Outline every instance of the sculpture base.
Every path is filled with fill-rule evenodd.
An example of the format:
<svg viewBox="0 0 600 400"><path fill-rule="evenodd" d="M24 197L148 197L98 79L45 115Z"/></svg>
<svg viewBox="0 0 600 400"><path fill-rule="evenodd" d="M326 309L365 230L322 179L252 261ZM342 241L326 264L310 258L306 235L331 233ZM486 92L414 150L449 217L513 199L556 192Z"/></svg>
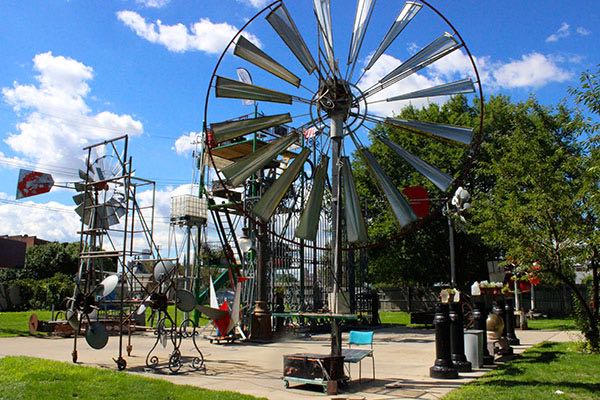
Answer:
<svg viewBox="0 0 600 400"><path fill-rule="evenodd" d="M250 338L251 341L263 342L267 342L272 341L273 337L272 328L271 318L271 314L267 307L266 302L262 301L257 301L255 304L255 309L252 318L252 322Z"/></svg>
<svg viewBox="0 0 600 400"><path fill-rule="evenodd" d="M467 361L465 356L464 355L455 360L454 356L452 359L454 366L458 372L472 372L472 366L471 362Z"/></svg>
<svg viewBox="0 0 600 400"><path fill-rule="evenodd" d="M436 379L457 379L459 378L457 369L453 367L444 366L440 365L435 365L430 368L430 377Z"/></svg>

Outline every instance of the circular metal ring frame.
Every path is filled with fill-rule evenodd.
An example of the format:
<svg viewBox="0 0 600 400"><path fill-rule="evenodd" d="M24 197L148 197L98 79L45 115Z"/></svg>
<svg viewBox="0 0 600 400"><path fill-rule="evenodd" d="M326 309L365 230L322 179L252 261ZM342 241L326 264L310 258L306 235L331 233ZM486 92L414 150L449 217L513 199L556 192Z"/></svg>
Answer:
<svg viewBox="0 0 600 400"><path fill-rule="evenodd" d="M476 156L480 148L484 122L484 110L485 106L480 75L473 56L468 46L454 25L449 21L447 17L427 0L418 0L445 22L460 41L468 57L476 77L477 91L479 98L479 128L475 135L468 152L459 168L461 172L449 190L450 194L463 184L469 176ZM220 55L211 75L205 97L203 119L203 132L208 132L208 115L210 94L219 68L225 56L231 47L245 30L249 26L265 12L271 10L283 2L283 0L278 0L269 4L259 11L245 23L233 37ZM437 211L424 218L417 221L407 227L400 229L397 234L390 236L388 240L347 247L342 247L342 251L383 247L387 245L392 241L396 241L410 232L421 227L430 220L439 215L441 211ZM265 227L266 231L281 240L288 243L299 244L301 239L296 240L288 238L272 230L268 223L264 223L241 205L235 204L235 208L254 223ZM204 145L208 152L211 166L216 169L212 151L206 134ZM305 248L321 250L331 250L327 247L323 247L308 243L304 241ZM221 175L217 173L216 175L220 183L227 193L231 193ZM361 92L355 84L349 84L354 88ZM353 129L357 129L364 123L363 119L359 126ZM323 122L319 114L319 122ZM367 113L365 101L365 115ZM351 121L354 123L358 117ZM312 118L312 106L310 112Z"/></svg>

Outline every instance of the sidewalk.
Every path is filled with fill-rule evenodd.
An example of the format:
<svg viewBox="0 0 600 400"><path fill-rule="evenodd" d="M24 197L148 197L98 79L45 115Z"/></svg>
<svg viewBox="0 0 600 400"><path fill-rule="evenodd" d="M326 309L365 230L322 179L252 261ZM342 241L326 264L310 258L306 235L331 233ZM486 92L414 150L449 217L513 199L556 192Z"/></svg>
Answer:
<svg viewBox="0 0 600 400"><path fill-rule="evenodd" d="M319 335L306 339L290 339L268 344L257 344L211 345L206 340L198 339L198 344L206 360L207 374L189 371L188 365L183 366L179 375L147 372L145 366L146 355L156 340L152 335L133 336L133 350L131 358L126 356L128 372L168 380L175 383L192 385L215 390L231 390L270 399L327 399L318 387L304 387L308 390L300 390L294 386L285 390L282 380L282 355L301 352L320 353L329 353L329 335ZM346 391L350 398L381 399L437 399L452 390L484 374L488 369L462 374L458 380L436 380L429 378L429 370L435 359L434 334L432 330L411 329L403 327L392 327L376 330L374 347L377 380L367 381L371 376L371 362L367 359L363 364L363 383L352 381ZM23 355L70 362L74 339L18 337L20 338L0 338L0 356ZM111 337L107 346L100 351L91 349L83 339L78 340L79 360L80 364L116 369L112 358L118 356L118 337ZM537 343L544 341L571 341L579 338L578 332L542 331L516 331L522 345L513 347L517 354ZM182 356L193 356L194 350L189 338L181 347ZM156 353L162 362L167 361L170 350L169 345L164 350L159 343ZM357 377L358 371L355 365L352 372L353 378Z"/></svg>

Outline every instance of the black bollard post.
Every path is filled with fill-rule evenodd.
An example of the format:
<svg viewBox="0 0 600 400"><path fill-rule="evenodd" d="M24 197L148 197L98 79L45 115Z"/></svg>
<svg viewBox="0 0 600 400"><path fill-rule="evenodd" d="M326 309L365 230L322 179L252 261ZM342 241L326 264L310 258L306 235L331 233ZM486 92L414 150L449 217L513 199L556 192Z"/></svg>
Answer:
<svg viewBox="0 0 600 400"><path fill-rule="evenodd" d="M436 306L436 312L434 320L436 339L436 359L434 363L434 366L430 367L430 377L437 379L454 379L458 378L458 372L453 363L451 357L450 329L449 308L448 304L438 303Z"/></svg>
<svg viewBox="0 0 600 400"><path fill-rule="evenodd" d="M451 358L456 368L460 372L472 372L472 366L471 362L467 361L464 349L464 328L462 306L462 302L452 302L450 305L449 319L450 317Z"/></svg>
<svg viewBox="0 0 600 400"><path fill-rule="evenodd" d="M506 337L510 345L520 345L520 341L517 337L515 331L515 323L514 308L512 304L512 299L507 298L505 305L505 313L506 317L505 321L506 331Z"/></svg>
<svg viewBox="0 0 600 400"><path fill-rule="evenodd" d="M483 351L483 365L494 365L494 358L489 352L487 344L487 331L486 322L488 313L484 302L480 301L475 301L474 304L473 315L475 323L475 329L482 330L483 332L483 339L482 343Z"/></svg>
<svg viewBox="0 0 600 400"><path fill-rule="evenodd" d="M494 301L493 308L493 313L494 313L500 317L504 323L504 328L502 333L502 337L506 337L507 329L506 331L506 326L505 303L503 298L499 298Z"/></svg>

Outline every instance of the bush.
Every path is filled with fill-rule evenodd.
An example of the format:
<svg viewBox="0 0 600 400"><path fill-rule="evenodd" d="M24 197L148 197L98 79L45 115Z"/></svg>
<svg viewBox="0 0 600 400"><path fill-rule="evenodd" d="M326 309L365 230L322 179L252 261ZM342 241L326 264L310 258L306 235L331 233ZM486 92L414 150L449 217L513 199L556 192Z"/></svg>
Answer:
<svg viewBox="0 0 600 400"><path fill-rule="evenodd" d="M15 310L42 309L58 308L62 308L65 298L73 295L74 281L68 276L60 273L50 278L38 280L32 279L18 279L8 283L8 287L14 287L19 295L19 299L11 299L8 309Z"/></svg>

